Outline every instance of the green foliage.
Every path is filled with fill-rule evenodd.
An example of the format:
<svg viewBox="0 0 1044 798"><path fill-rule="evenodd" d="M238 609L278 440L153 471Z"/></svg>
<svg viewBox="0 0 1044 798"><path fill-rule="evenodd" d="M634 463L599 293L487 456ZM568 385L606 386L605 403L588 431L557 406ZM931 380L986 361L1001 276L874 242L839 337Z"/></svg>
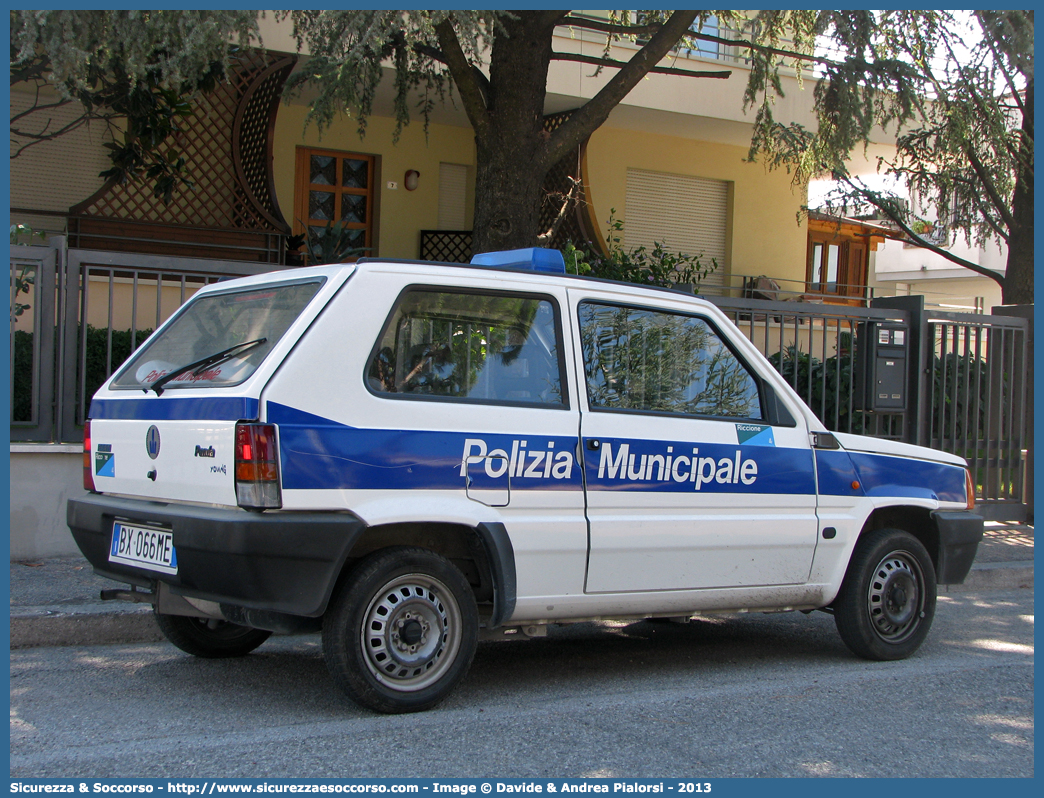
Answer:
<svg viewBox="0 0 1044 798"><path fill-rule="evenodd" d="M32 227L20 223L10 225L10 243L13 245L18 245L22 243L23 238L28 239L27 243L31 246L33 238L38 238L42 244L46 239L46 234L42 231L34 231Z"/></svg>
<svg viewBox="0 0 1044 798"><path fill-rule="evenodd" d="M168 204L179 187L190 187L189 166L176 141L192 111L192 97L198 93L211 91L223 78L236 53L231 41L245 48L258 34L258 11L184 10L52 10L10 10L11 52L11 85L22 83L39 90L48 85L59 93L59 103L38 100L27 112L12 115L11 124L14 157L36 143L57 138L93 120L106 125L114 140L106 144L113 166L100 175L123 182L145 180L151 183L155 194ZM81 103L82 113L69 123L55 124L49 110L72 102Z"/></svg>
<svg viewBox="0 0 1044 798"><path fill-rule="evenodd" d="M10 316L12 322L31 308L30 304L18 301L18 297L22 294L30 294L36 278L36 267L30 264L26 264L15 274L11 276L13 295ZM22 224L15 224L10 226L10 243L16 245L20 243L23 237L28 239L28 244L32 243L33 238L39 238L41 242L46 240L45 234L41 231L35 231L29 226Z"/></svg>
<svg viewBox="0 0 1044 798"><path fill-rule="evenodd" d="M112 355L106 363L106 352L108 345L108 329L88 325L86 345L86 372L85 401L89 400L111 374L117 370L132 354L131 330L112 330ZM12 409L12 422L29 422L32 417L32 391L34 334L16 329L13 334L14 351L11 373L13 386ZM139 347L151 333L151 329L136 331L135 338Z"/></svg>
<svg viewBox="0 0 1044 798"><path fill-rule="evenodd" d="M851 351L851 334L839 336L840 352L822 361L792 345L769 357L769 361L794 389L829 430L862 434L871 428L874 414L855 409L853 402L855 358ZM932 437L960 439L967 435L972 444L985 432L987 420L988 369L986 361L971 354L949 353L943 357L935 356L933 368L932 403ZM948 446L947 451L956 451Z"/></svg>
<svg viewBox="0 0 1044 798"><path fill-rule="evenodd" d="M1032 252L1033 108L1033 10L963 12L895 9L878 11L822 11L815 28L831 51L830 59L817 58L823 76L814 89L815 126L776 122L772 114L772 97L782 91L757 75L763 63L755 62L745 101L747 107L759 105L749 159L762 159L770 168L785 168L800 185L815 177L831 177L839 183L821 210L844 217L866 214L869 209L892 220L914 243L1005 285L1005 302L1032 302ZM894 136L896 155L877 158L878 172L888 176L932 218L914 215L894 192L877 189L849 173L848 162L855 151L879 140L882 128ZM960 231L968 243L981 247L994 240L1008 245L1007 278L936 245L947 241L926 236L926 222ZM1019 288L1019 294L1008 296L1011 283Z"/></svg>
<svg viewBox="0 0 1044 798"><path fill-rule="evenodd" d="M931 437L953 440L953 447L967 435L972 445L986 431L989 384L989 371L985 361L973 355L950 352L943 357L935 357L932 390L934 411ZM995 396L1007 396L1007 390L998 390ZM946 450L961 454L956 448L947 447ZM1009 381L1005 374L1002 378L1005 384Z"/></svg>
<svg viewBox="0 0 1044 798"><path fill-rule="evenodd" d="M309 261L313 264L341 263L350 259L359 257L371 249L367 247L355 247L353 243L357 240L359 229L348 228L347 222L329 220L325 228L311 227L307 243Z"/></svg>
<svg viewBox="0 0 1044 798"><path fill-rule="evenodd" d="M33 334L22 330L16 330L12 332L14 349L11 366L12 392L11 421L16 422L28 422L32 420L32 380L33 358Z"/></svg>
<svg viewBox="0 0 1044 798"><path fill-rule="evenodd" d="M868 414L853 408L853 401L855 356L842 344L841 353L822 361L792 345L784 348L767 359L795 390L830 431L862 433L869 420Z"/></svg>
<svg viewBox="0 0 1044 798"><path fill-rule="evenodd" d="M655 242L652 251L647 251L643 245L626 251L622 245L623 221L615 217L616 209L611 209L607 242L609 254L605 256L592 249L578 248L570 241L563 250L567 273L662 287L672 287L683 284L691 285L694 292L698 294L700 281L718 267L717 260L712 258L709 265L704 264L700 256L671 252L662 241Z"/></svg>
<svg viewBox="0 0 1044 798"><path fill-rule="evenodd" d="M482 63L482 54L491 44L501 11L399 10L342 9L321 11L301 10L276 12L276 19L291 18L299 49L309 52L308 68L291 75L286 88L287 97L297 96L309 82L320 93L310 102L306 123L325 131L342 113L357 118L359 135L364 136L367 119L372 113L378 85L383 75L382 61L389 58L394 64L394 112L396 123L393 138L397 141L402 129L411 119L409 95L419 93L418 106L427 132L431 112L437 104L447 100L452 86L442 57L434 58L440 47L436 26L444 22L451 22L464 58L474 64Z"/></svg>
<svg viewBox="0 0 1044 798"><path fill-rule="evenodd" d="M113 330L111 358L106 363L106 352L108 344L108 329L88 325L86 344L86 380L85 395L87 402L110 375L118 369L132 353L131 330ZM135 336L136 346L140 346L152 332L152 328L144 330L137 330Z"/></svg>

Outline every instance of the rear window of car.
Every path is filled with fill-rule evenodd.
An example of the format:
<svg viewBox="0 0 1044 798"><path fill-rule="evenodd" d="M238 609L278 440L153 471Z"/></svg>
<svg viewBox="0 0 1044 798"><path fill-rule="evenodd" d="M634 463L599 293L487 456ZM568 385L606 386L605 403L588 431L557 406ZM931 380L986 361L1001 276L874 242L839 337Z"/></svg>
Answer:
<svg viewBox="0 0 1044 798"><path fill-rule="evenodd" d="M324 280L310 280L299 283L283 283L202 295L192 299L163 331L134 354L110 386L117 389L147 389L159 380L191 364L213 358L229 350L228 355L185 372L162 385L163 390L182 388L223 387L241 383L253 373L316 294Z"/></svg>

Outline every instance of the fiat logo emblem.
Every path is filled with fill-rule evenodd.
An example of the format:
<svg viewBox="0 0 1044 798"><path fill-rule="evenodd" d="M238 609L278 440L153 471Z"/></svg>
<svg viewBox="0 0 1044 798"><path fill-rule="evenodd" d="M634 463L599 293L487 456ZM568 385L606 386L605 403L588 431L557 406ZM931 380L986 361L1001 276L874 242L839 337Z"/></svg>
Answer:
<svg viewBox="0 0 1044 798"><path fill-rule="evenodd" d="M159 456L161 442L158 428L153 424L148 430L146 436L146 450L150 459L154 460Z"/></svg>

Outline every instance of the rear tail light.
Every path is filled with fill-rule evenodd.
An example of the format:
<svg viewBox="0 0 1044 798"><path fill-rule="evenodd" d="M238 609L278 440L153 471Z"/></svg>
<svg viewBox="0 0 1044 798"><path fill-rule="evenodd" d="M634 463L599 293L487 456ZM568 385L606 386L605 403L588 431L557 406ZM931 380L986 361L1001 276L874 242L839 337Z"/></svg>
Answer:
<svg viewBox="0 0 1044 798"><path fill-rule="evenodd" d="M279 483L277 439L275 424L239 423L236 427L235 462L235 481L238 506L248 509L276 509L281 507L281 493Z"/></svg>
<svg viewBox="0 0 1044 798"><path fill-rule="evenodd" d="M966 487L967 507L968 511L974 509L975 505L975 485L970 470L966 468Z"/></svg>
<svg viewBox="0 0 1044 798"><path fill-rule="evenodd" d="M84 430L83 453L83 486L85 490L92 492L96 492L93 476L91 442L91 421L86 420Z"/></svg>

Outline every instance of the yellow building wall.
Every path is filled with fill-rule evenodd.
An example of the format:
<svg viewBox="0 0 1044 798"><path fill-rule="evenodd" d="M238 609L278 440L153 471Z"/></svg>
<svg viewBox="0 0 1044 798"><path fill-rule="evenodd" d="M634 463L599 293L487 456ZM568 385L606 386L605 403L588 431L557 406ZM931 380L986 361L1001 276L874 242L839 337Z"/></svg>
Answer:
<svg viewBox="0 0 1044 798"><path fill-rule="evenodd" d="M468 128L432 124L426 139L421 118L416 119L402 131L397 145L392 143L394 119L375 116L369 118L365 138L359 139L356 120L343 118L320 135L314 125L304 126L307 107L300 105L281 105L275 125L273 170L277 201L285 218L292 224L302 213L294 208L296 150L298 146L316 147L379 156L379 175L375 189L378 212L375 251L369 255L394 258L417 258L419 254L419 230L438 228L439 162L461 164L469 167L467 222L469 229L473 218L475 149L473 132ZM420 173L417 190L407 191L403 185L405 172L412 169ZM389 181L398 184L397 189L388 189Z"/></svg>
<svg viewBox="0 0 1044 798"><path fill-rule="evenodd" d="M807 226L796 221L796 213L805 201L804 194L791 185L791 178L784 171L768 172L763 165L744 162L747 148L604 126L592 134L587 151L587 171L594 214L604 239L611 210L616 209L616 218L623 220L626 232L626 176L628 167L728 181L731 185L728 224L731 239L728 243L729 261L725 276L734 275L731 284L736 285L739 275L765 275L778 279L805 282ZM797 290L788 283L785 288Z"/></svg>

